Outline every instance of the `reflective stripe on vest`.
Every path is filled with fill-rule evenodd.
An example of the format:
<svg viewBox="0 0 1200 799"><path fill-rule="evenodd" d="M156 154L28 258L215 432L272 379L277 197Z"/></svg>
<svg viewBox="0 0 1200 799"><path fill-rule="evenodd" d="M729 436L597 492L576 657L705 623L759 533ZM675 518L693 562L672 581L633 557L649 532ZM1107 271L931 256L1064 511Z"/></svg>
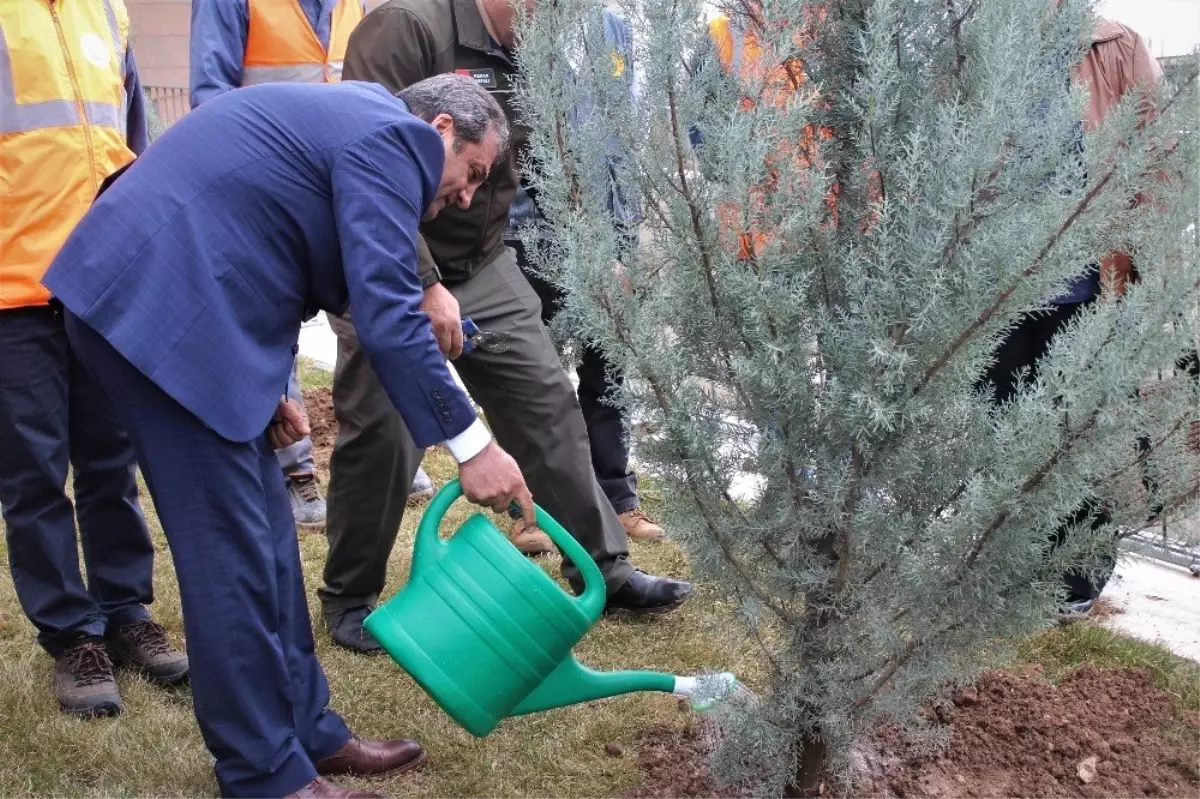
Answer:
<svg viewBox="0 0 1200 799"><path fill-rule="evenodd" d="M4 29L0 26L0 135L27 132L45 128L73 126L81 123L78 103L73 99L59 99L28 103L19 103L14 82L14 69ZM122 78L121 105L85 100L81 103L87 123L93 126L116 128L124 136L127 126L128 102L123 85L125 74L125 49L116 15L110 0L101 0L105 13L111 45L121 64L120 73Z"/></svg>
<svg viewBox="0 0 1200 799"><path fill-rule="evenodd" d="M322 46L298 0L249 0L249 28L243 66L242 86L271 82L338 82L341 78L345 53L350 34L363 16L361 0L340 0L331 15L328 51Z"/></svg>

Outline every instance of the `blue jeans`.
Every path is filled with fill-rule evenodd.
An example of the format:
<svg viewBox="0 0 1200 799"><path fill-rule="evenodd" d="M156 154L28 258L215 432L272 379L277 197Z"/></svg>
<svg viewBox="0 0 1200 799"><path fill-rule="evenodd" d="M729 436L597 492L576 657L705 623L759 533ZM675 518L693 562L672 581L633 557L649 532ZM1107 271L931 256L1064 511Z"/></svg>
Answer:
<svg viewBox="0 0 1200 799"><path fill-rule="evenodd" d="M276 457L285 476L310 475L314 473L314 464L312 454L312 443L311 438L307 436L301 440L287 447L276 451ZM294 360L292 371L287 384L287 396L304 407L304 402L298 379L297 365Z"/></svg>
<svg viewBox="0 0 1200 799"><path fill-rule="evenodd" d="M102 637L107 629L149 617L144 606L152 603L153 546L139 505L133 449L105 395L84 369L65 332L61 310L50 306L0 311L0 502L3 510L11 571L19 602L38 632L38 641L53 657L83 637ZM73 468L75 507L64 492L69 465ZM80 572L76 534L77 519L87 579L86 587Z"/></svg>

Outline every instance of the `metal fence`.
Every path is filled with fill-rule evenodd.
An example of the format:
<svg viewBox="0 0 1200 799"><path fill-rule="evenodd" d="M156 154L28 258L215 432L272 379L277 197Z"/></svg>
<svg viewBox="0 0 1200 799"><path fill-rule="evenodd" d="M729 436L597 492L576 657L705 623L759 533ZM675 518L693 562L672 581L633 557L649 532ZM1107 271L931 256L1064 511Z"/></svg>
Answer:
<svg viewBox="0 0 1200 799"><path fill-rule="evenodd" d="M156 121L161 129L168 128L181 118L190 110L189 93L187 88L155 86L145 86L145 94L152 111L152 119ZM152 136L159 132L151 130ZM154 127L153 121L150 127Z"/></svg>

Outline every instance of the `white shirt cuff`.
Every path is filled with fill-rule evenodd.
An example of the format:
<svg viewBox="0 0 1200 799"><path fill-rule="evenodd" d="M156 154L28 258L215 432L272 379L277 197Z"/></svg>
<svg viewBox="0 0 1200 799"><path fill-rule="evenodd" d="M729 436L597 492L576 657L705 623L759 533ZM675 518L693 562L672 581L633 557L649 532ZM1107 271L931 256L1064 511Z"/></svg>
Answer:
<svg viewBox="0 0 1200 799"><path fill-rule="evenodd" d="M445 446L456 460L460 464L478 455L492 440L490 433L482 421L477 418L465 431L444 442Z"/></svg>

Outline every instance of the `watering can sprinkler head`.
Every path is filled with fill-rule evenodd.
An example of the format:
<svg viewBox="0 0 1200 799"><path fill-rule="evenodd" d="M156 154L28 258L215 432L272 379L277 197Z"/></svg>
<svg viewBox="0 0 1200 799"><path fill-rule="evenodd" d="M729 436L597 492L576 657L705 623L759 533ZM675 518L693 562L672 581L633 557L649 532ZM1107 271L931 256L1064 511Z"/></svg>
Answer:
<svg viewBox="0 0 1200 799"><path fill-rule="evenodd" d="M689 698L691 709L696 712L705 712L713 708L717 703L737 695L752 696L748 689L743 686L731 672L692 677L680 676L675 677L674 695Z"/></svg>
<svg viewBox="0 0 1200 799"><path fill-rule="evenodd" d="M466 520L449 540L441 540L438 528L445 513L462 492L456 480L448 482L428 506L416 534L412 567L408 585L364 620L364 627L454 720L479 738L487 735L505 718L637 691L656 691L688 697L699 711L737 692L739 684L731 674L685 677L647 671L600 672L579 664L570 651L602 614L607 594L602 573L584 548L540 507L535 507L538 525L580 569L586 588L577 598L562 590L544 571L528 561L488 519L478 512Z"/></svg>

